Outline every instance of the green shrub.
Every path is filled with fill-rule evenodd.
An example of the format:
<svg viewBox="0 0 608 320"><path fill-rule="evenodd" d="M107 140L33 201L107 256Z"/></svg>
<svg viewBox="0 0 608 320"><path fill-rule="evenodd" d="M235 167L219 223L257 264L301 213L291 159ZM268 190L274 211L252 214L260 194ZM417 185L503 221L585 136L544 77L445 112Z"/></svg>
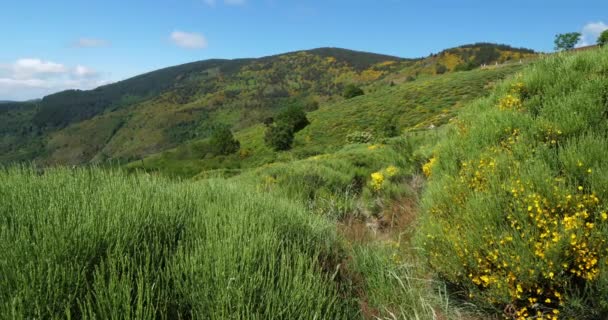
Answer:
<svg viewBox="0 0 608 320"><path fill-rule="evenodd" d="M435 73L439 75L442 74L446 73L448 70L449 69L445 66L441 64L438 64L435 69Z"/></svg>
<svg viewBox="0 0 608 320"><path fill-rule="evenodd" d="M283 122L276 122L267 128L264 137L264 142L275 151L282 151L291 149L292 144L294 139L294 133L293 128L290 124Z"/></svg>
<svg viewBox="0 0 608 320"><path fill-rule="evenodd" d="M359 143L363 144L364 143L368 143L372 142L374 138L372 133L365 131L354 131L356 132L349 133L346 137L346 141L350 144Z"/></svg>
<svg viewBox="0 0 608 320"><path fill-rule="evenodd" d="M214 129L210 137L209 146L212 152L217 155L226 155L236 153L240 148L240 143L234 137L229 127L227 126L219 126Z"/></svg>
<svg viewBox="0 0 608 320"><path fill-rule="evenodd" d="M291 149L294 138L294 134L299 131L300 131L310 124L309 120L307 119L306 114L301 108L295 107L290 107L282 112L274 119L270 118L265 122L266 128L264 139L265 143L275 151L283 151Z"/></svg>
<svg viewBox="0 0 608 320"><path fill-rule="evenodd" d="M306 114L302 109L297 107L290 107L284 111L279 114L276 118L276 122L282 122L290 126L294 133L298 132L303 129L310 124L309 120L307 119Z"/></svg>
<svg viewBox="0 0 608 320"><path fill-rule="evenodd" d="M365 94L363 90L359 87L353 84L350 84L345 87L343 95L346 99L350 99L355 97L360 96Z"/></svg>
<svg viewBox="0 0 608 320"><path fill-rule="evenodd" d="M608 85L608 49L574 55L550 57L525 70L523 74L500 85L492 96L472 104L450 125L449 130L434 152L433 158L425 167L429 182L422 199L424 212L419 225L418 243L424 248L431 267L474 303L498 311L506 310L505 316L524 319L534 317L552 318L601 319L608 317L608 254L606 242L608 235L608 136L608 122L606 116Z"/></svg>

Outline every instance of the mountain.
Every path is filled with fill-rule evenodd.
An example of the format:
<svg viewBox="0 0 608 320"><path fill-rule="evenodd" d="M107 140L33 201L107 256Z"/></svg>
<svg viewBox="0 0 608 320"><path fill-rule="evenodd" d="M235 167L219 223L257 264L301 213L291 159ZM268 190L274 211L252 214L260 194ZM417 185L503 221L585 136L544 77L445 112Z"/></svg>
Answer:
<svg viewBox="0 0 608 320"><path fill-rule="evenodd" d="M346 85L354 84L371 93L392 84L400 84L439 74L471 69L479 65L512 61L534 57L533 51L512 48L504 45L477 44L452 49L422 59L405 59L391 56L334 48L322 48L253 59L222 60L218 59L195 62L159 70L87 91L70 90L46 96L41 100L14 107L8 112L0 112L0 124L4 128L0 142L0 162L35 160L43 164L78 164L111 160L130 161L173 148L188 142L206 138L216 125L228 125L236 132L250 130L282 109L291 106L299 106L312 112L320 106L332 105L344 100L341 95ZM466 68L457 66L466 64Z"/></svg>

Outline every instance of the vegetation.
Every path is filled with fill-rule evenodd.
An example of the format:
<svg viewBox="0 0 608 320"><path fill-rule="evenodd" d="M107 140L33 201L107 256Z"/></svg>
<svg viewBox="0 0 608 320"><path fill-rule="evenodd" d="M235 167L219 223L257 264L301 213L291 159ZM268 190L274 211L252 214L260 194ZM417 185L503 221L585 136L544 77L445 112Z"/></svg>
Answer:
<svg viewBox="0 0 608 320"><path fill-rule="evenodd" d="M344 98L349 99L359 96L364 95L364 91L360 88L353 84L350 84L346 86L346 87L343 94Z"/></svg>
<svg viewBox="0 0 608 320"><path fill-rule="evenodd" d="M14 318L122 318L153 319L205 317L216 319L353 319L358 312L347 288L336 281L341 275L338 264L341 256L335 233L326 221L309 214L296 204L254 192L242 185L219 181L177 183L144 175L125 176L119 173L101 171L97 169L49 170L41 175L31 169L13 168L0 172L2 203L0 214L0 248L3 258L0 268L0 314Z"/></svg>
<svg viewBox="0 0 608 320"><path fill-rule="evenodd" d="M608 30L604 30L600 35L597 40L597 44L600 46L605 46L608 42Z"/></svg>
<svg viewBox="0 0 608 320"><path fill-rule="evenodd" d="M276 151L283 151L288 150L291 148L294 138L295 133L305 128L309 123L305 113L301 108L292 107L285 110L278 115L275 121L273 117L264 122L267 127L264 139L265 143L271 148Z"/></svg>
<svg viewBox="0 0 608 320"><path fill-rule="evenodd" d="M234 153L238 151L240 147L240 143L234 137L230 129L226 126L218 126L213 132L210 139L210 146L213 152L218 155L226 155Z"/></svg>
<svg viewBox="0 0 608 320"><path fill-rule="evenodd" d="M582 34L577 32L573 32L571 33L559 34L555 36L555 41L554 39L555 46L555 50L557 51L572 50L575 46L580 40Z"/></svg>
<svg viewBox="0 0 608 320"><path fill-rule="evenodd" d="M471 302L511 318L524 319L532 318L555 319L559 318L596 319L608 317L608 308L604 298L607 294L608 265L605 239L608 235L608 216L606 212L608 155L606 150L608 126L606 121L608 52L604 50L565 56L555 56L537 63L512 79L500 85L492 95L471 105L448 128L445 136L429 155L431 160L422 168L430 180L422 201L424 215L419 227L418 243L424 247L431 267Z"/></svg>
<svg viewBox="0 0 608 320"><path fill-rule="evenodd" d="M294 128L289 123L285 122L278 122L274 123L267 128L264 138L265 143L271 148L276 151L283 151L288 150L291 148L294 138Z"/></svg>
<svg viewBox="0 0 608 320"><path fill-rule="evenodd" d="M608 156L607 151L608 49L554 55L537 61L534 51L490 44L476 44L447 50L423 59L413 60L328 48L249 60L208 62L161 71L175 74L159 91L120 99L84 121L82 112L67 122L33 122L49 102L0 103L0 163L38 161L24 166L9 165L0 168L0 289L0 317L14 318L255 319L570 319L607 319L608 257L605 240L608 235ZM366 93L353 99L343 99L343 90L350 83ZM98 163L89 167L53 168L55 164ZM75 101L92 92L77 92Z"/></svg>

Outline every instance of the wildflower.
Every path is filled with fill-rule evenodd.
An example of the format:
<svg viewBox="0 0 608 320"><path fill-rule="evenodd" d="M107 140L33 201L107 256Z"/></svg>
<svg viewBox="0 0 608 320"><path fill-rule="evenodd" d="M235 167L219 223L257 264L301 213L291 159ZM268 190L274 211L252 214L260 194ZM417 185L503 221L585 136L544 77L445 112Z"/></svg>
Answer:
<svg viewBox="0 0 608 320"><path fill-rule="evenodd" d="M376 172L371 174L371 185L372 189L376 191L380 191L382 189L382 185L384 181L384 176L382 172Z"/></svg>
<svg viewBox="0 0 608 320"><path fill-rule="evenodd" d="M423 164L423 174L424 172L425 176L430 177L432 173L432 169L435 164L437 160L437 158L433 156L424 166Z"/></svg>
<svg viewBox="0 0 608 320"><path fill-rule="evenodd" d="M385 172L388 177L392 177L396 175L399 171L400 170L396 167L391 165L385 169Z"/></svg>

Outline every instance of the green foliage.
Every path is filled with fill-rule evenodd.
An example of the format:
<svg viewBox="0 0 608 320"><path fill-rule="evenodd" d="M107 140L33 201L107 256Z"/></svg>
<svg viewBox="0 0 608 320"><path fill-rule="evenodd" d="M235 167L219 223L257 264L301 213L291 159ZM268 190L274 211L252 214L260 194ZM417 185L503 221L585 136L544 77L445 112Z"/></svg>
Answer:
<svg viewBox="0 0 608 320"><path fill-rule="evenodd" d="M510 312L509 316L525 318L535 317L539 312L546 317L559 314L559 318L600 319L608 316L608 306L603 298L608 294L608 255L605 242L608 232L607 198L608 168L607 138L608 124L606 120L608 68L608 51L604 49L569 55L556 55L541 61L498 87L491 96L469 106L449 127L448 131L434 150L431 160L423 168L430 179L422 199L424 213L420 220L417 244L424 248L430 266L471 302L492 310Z"/></svg>
<svg viewBox="0 0 608 320"><path fill-rule="evenodd" d="M559 51L570 50L574 48L575 46L579 41L581 37L581 33L575 32L570 33L560 34L559 34L555 36L554 45L555 43L555 50Z"/></svg>
<svg viewBox="0 0 608 320"><path fill-rule="evenodd" d="M350 84L345 87L344 92L343 94L344 98L349 99L359 96L363 95L365 94L363 90L359 87L353 84Z"/></svg>
<svg viewBox="0 0 608 320"><path fill-rule="evenodd" d="M306 116L306 113L300 108L292 107L285 110L278 115L276 120L270 121L271 120L265 121L266 126L267 126L264 138L265 143L275 151L283 151L291 149L295 133L305 128L310 123Z"/></svg>
<svg viewBox="0 0 608 320"><path fill-rule="evenodd" d="M608 30L604 30L600 35L597 40L597 44L600 46L604 46L604 45L608 44Z"/></svg>
<svg viewBox="0 0 608 320"><path fill-rule="evenodd" d="M310 124L309 120L308 120L305 112L300 108L296 107L292 107L285 110L279 114L276 118L276 122L281 122L286 124L291 127L293 132L295 133L300 131Z"/></svg>
<svg viewBox="0 0 608 320"><path fill-rule="evenodd" d="M319 218L309 214L299 205L258 193L244 185L224 181L190 182L177 183L144 175L127 175L97 169L49 170L41 174L32 169L12 169L0 170L0 227L0 251L2 255L0 266L0 317L13 319L90 318L178 319L184 318L238 319L355 319L359 315L352 291L335 280L343 276L338 265L342 258L342 250L331 225Z"/></svg>
<svg viewBox="0 0 608 320"><path fill-rule="evenodd" d="M283 151L291 149L292 144L294 139L294 129L292 125L286 122L274 122L271 126L267 127L264 137L265 143L275 151Z"/></svg>
<svg viewBox="0 0 608 320"><path fill-rule="evenodd" d="M220 125L214 129L209 140L211 151L218 155L228 155L237 152L240 148L240 143L234 137L229 127Z"/></svg>
<svg viewBox="0 0 608 320"><path fill-rule="evenodd" d="M346 142L350 144L358 143L362 144L364 143L368 143L372 142L374 138L372 133L364 131L357 131L349 133L346 137Z"/></svg>
<svg viewBox="0 0 608 320"><path fill-rule="evenodd" d="M239 181L247 181L263 191L272 191L292 200L301 202L309 207L313 212L337 219L371 216L379 213L384 203L397 198L408 191L399 184L411 168L406 156L412 147L401 139L390 140L384 145L370 145L366 144L350 145L333 154L317 155L301 160L282 163L277 163L252 170L234 178ZM371 185L371 173L378 173L383 175L383 183L377 188Z"/></svg>

